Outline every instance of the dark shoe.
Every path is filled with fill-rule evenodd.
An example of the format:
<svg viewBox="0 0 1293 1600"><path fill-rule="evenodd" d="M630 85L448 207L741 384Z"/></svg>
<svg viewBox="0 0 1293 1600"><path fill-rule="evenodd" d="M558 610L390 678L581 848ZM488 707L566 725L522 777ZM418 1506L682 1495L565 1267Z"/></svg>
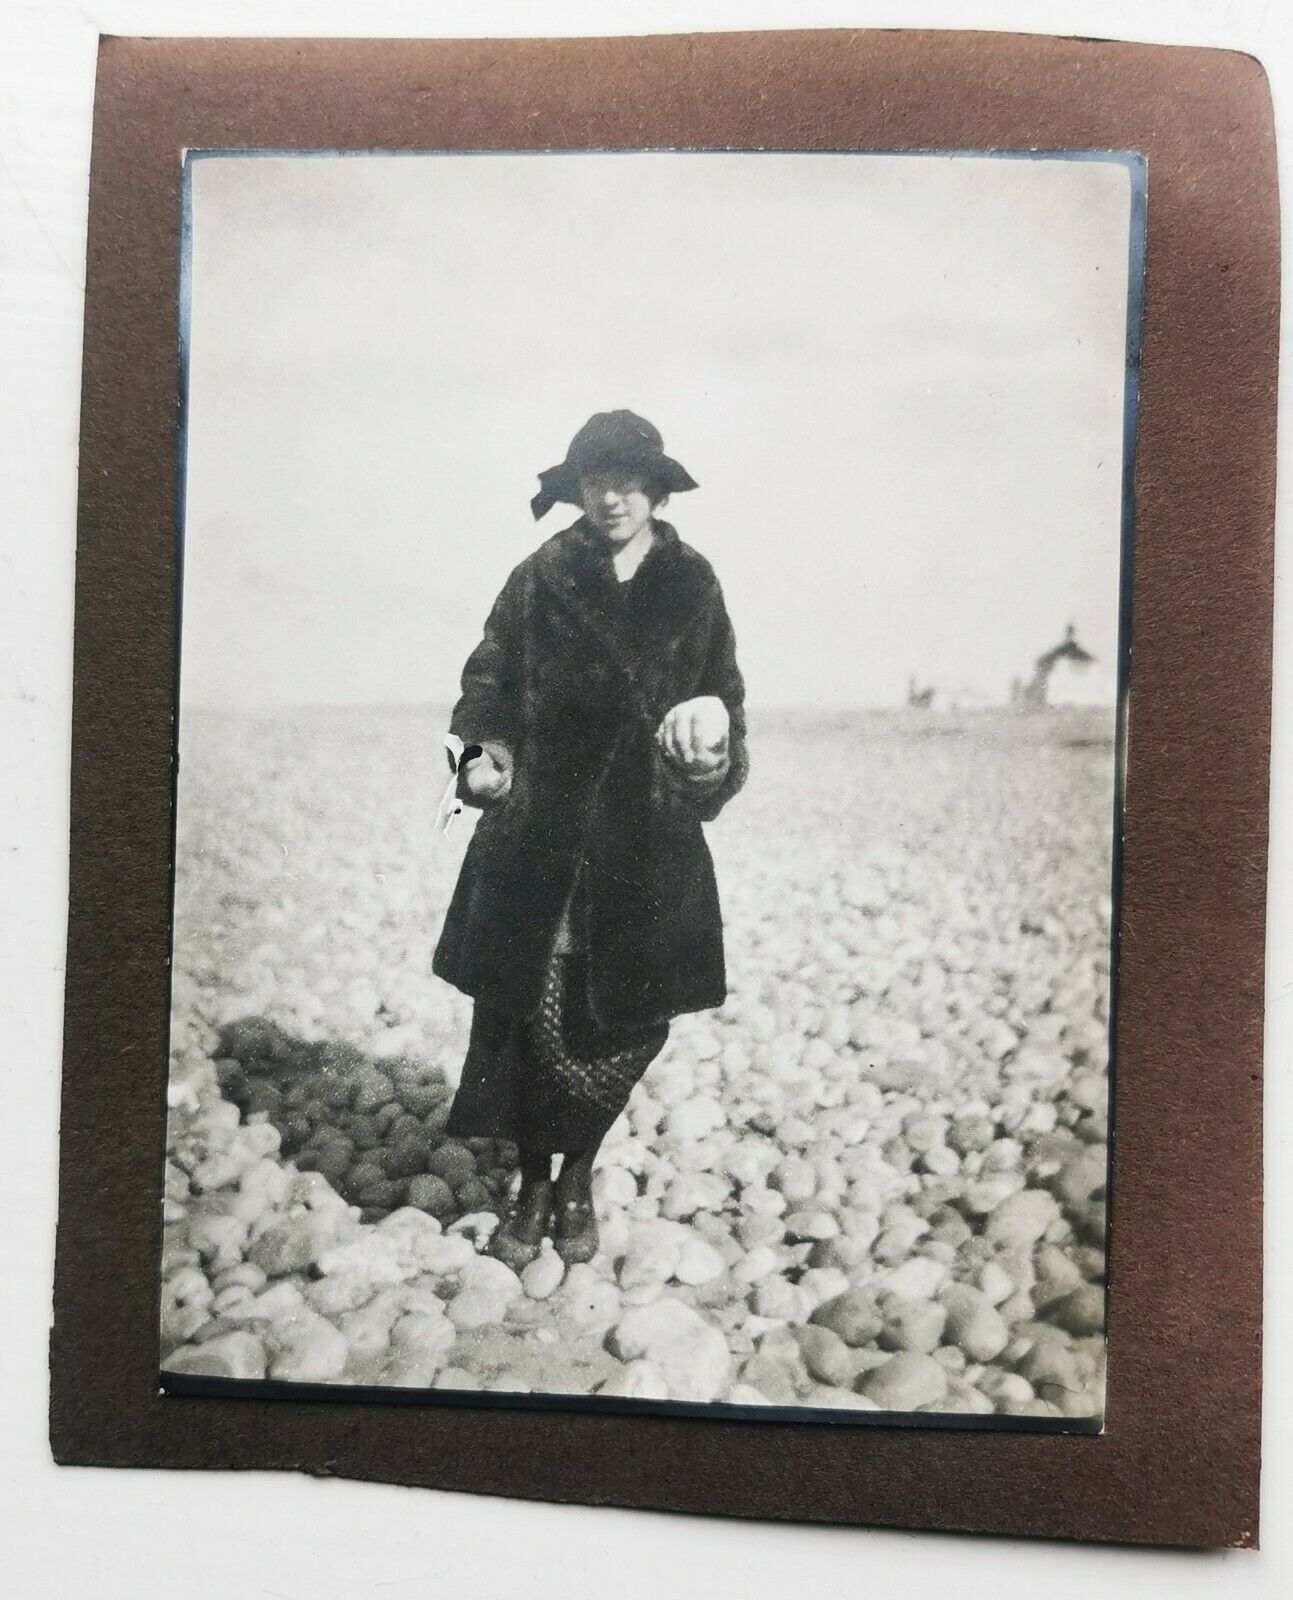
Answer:
<svg viewBox="0 0 1293 1600"><path fill-rule="evenodd" d="M546 1180L539 1180L522 1188L508 1214L491 1239L488 1252L518 1273L539 1255L544 1236L551 1230L554 1192L553 1182Z"/></svg>
<svg viewBox="0 0 1293 1600"><path fill-rule="evenodd" d="M599 1234L595 1209L591 1192L582 1185L577 1191L563 1195L559 1194L556 1202L554 1244L557 1253L567 1265L588 1262L596 1255L599 1247Z"/></svg>

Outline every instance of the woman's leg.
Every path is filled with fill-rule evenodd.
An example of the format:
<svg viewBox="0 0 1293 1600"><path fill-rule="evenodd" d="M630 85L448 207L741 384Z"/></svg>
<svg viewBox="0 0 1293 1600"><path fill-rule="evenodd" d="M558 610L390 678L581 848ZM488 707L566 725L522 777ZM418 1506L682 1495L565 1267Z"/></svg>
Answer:
<svg viewBox="0 0 1293 1600"><path fill-rule="evenodd" d="M599 1248L599 1234L591 1187L594 1163L602 1142L600 1138L564 1154L554 1193L554 1245L567 1264L591 1260Z"/></svg>
<svg viewBox="0 0 1293 1600"><path fill-rule="evenodd" d="M519 1166L523 1189L531 1186L536 1183L550 1180L553 1157L553 1151L526 1144L518 1146Z"/></svg>
<svg viewBox="0 0 1293 1600"><path fill-rule="evenodd" d="M490 1252L518 1272L539 1254L543 1239L551 1229L555 1187L551 1178L553 1152L531 1145L523 1145L519 1148L520 1188L508 1214L495 1232L490 1247Z"/></svg>

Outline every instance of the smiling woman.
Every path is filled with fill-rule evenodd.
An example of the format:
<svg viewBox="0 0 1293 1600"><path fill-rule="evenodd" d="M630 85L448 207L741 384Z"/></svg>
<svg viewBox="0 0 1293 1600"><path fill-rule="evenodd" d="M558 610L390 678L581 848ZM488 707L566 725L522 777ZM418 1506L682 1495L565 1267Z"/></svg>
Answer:
<svg viewBox="0 0 1293 1600"><path fill-rule="evenodd" d="M450 733L483 748L460 772L461 797L494 813L473 835L437 952L434 970L477 999L478 1011L447 1131L457 1136L501 1135L519 1146L522 1185L490 1248L517 1271L535 1258L547 1233L567 1264L591 1260L600 1243L591 1186L597 1148L664 1044L671 1016L720 1004L726 992L717 892L700 821L714 817L746 778L744 688L720 588L707 562L654 514L667 493L697 487L685 468L665 454L658 429L628 410L596 414L575 434L563 463L544 472L531 507L537 519L559 500L582 505L584 515L516 568L492 610L484 637L467 663ZM551 1170L557 1153L564 1156L555 1186Z"/></svg>

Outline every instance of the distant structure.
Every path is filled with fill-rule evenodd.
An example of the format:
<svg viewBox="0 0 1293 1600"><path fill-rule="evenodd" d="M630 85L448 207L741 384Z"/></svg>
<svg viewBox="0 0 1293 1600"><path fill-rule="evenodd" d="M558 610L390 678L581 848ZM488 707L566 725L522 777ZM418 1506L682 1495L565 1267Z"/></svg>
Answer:
<svg viewBox="0 0 1293 1600"><path fill-rule="evenodd" d="M1070 624L1066 628L1064 641L1037 658L1031 679L1025 684L1017 677L1011 681L1011 702L1026 710L1041 710L1048 706L1048 685L1052 673L1059 664L1066 662L1080 668L1090 664L1096 659L1076 642L1074 626Z"/></svg>
<svg viewBox="0 0 1293 1600"><path fill-rule="evenodd" d="M974 686L964 683L955 688L934 684L919 685L915 676L910 676L907 685L906 704L909 709L920 711L953 712L979 709L990 703L987 695Z"/></svg>

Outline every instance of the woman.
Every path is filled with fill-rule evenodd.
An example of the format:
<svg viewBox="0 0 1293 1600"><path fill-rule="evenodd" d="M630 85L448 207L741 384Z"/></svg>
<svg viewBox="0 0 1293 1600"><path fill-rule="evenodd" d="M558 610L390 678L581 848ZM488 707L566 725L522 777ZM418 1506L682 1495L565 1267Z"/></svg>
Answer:
<svg viewBox="0 0 1293 1600"><path fill-rule="evenodd" d="M667 1037L671 1017L723 1004L726 988L720 914L712 863L701 829L743 785L747 770L743 685L722 593L710 565L655 514L669 495L698 485L664 450L658 430L628 410L596 414L576 435L562 463L542 473L532 509L537 520L559 501L579 506L582 516L515 567L491 611L481 641L466 663L450 732L482 751L459 772L459 795L481 811L435 951L434 972L476 1000L468 1051L447 1129L453 1135L502 1137L518 1145L522 1183L490 1247L517 1270L536 1255L547 1233L566 1262L589 1260L599 1247L590 1180L599 1144Z"/></svg>

